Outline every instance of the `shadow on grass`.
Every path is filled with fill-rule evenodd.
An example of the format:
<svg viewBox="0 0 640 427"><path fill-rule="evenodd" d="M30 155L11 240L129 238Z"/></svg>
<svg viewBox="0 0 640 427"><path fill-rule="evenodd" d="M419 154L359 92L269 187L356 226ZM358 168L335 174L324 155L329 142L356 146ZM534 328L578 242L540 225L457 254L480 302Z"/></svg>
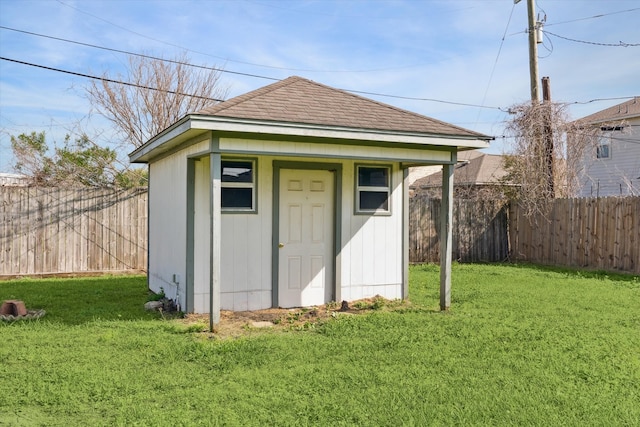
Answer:
<svg viewBox="0 0 640 427"><path fill-rule="evenodd" d="M94 278L48 279L23 279L0 282L0 302L9 299L23 300L28 310L34 310L45 309L46 315L40 321L70 325L78 325L97 320L153 320L161 317L159 313L145 311L143 306L148 297L146 278L142 276L107 276Z"/></svg>
<svg viewBox="0 0 640 427"><path fill-rule="evenodd" d="M593 279L601 280L606 279L613 281L626 282L636 282L640 281L640 276L632 273L601 270L585 269L545 265L535 264L524 262L515 262L511 263L507 262L483 263L484 262L464 263L456 262L453 262L454 274L456 268L463 268L476 265L483 266L497 266L542 272L549 272L558 273L578 278ZM439 273L439 265L432 263L420 264L412 264L412 268L431 273Z"/></svg>
<svg viewBox="0 0 640 427"><path fill-rule="evenodd" d="M590 270L573 268L552 266L523 263L505 263L500 265L510 266L512 267L526 269L543 272L551 272L558 273L573 277L579 278L603 280L606 279L613 281L624 282L636 282L640 281L640 276L631 273L621 272L617 272L602 270Z"/></svg>

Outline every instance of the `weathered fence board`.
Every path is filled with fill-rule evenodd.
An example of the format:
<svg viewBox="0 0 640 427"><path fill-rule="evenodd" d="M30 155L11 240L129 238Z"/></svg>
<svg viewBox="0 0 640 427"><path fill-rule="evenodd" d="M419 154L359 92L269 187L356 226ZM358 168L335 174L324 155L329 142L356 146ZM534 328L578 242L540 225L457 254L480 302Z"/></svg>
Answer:
<svg viewBox="0 0 640 427"><path fill-rule="evenodd" d="M0 276L119 271L126 270L147 270L147 189L119 191L100 189L76 189L0 187ZM454 199L453 236L453 259L465 262L489 262L509 259L544 264L635 273L640 275L640 197L619 198L557 199L546 218L526 218L517 205L509 206L502 201ZM439 232L440 200L420 196L410 199L409 224L409 256L411 262L439 262L440 254Z"/></svg>
<svg viewBox="0 0 640 427"><path fill-rule="evenodd" d="M511 258L535 263L615 271L621 271L640 274L640 197L572 199L556 199L551 211L546 218L541 215L534 218L526 218L517 204L510 207L510 230Z"/></svg>
<svg viewBox="0 0 640 427"><path fill-rule="evenodd" d="M465 262L488 262L506 260L508 256L508 210L504 201L488 200L473 200L455 199L453 207L453 236L452 255L453 259ZM410 200L409 225L409 256L410 262L439 262L440 257L439 230L441 200L420 196L416 196Z"/></svg>
<svg viewBox="0 0 640 427"><path fill-rule="evenodd" d="M488 200L473 201L460 199L454 201L453 234L453 258L465 262L511 260L553 265L626 272L640 274L640 197L618 198L556 199L549 214L528 218L517 205L506 206L503 202ZM410 200L409 226L410 262L439 262L439 234L440 200L416 197Z"/></svg>
<svg viewBox="0 0 640 427"><path fill-rule="evenodd" d="M133 270L146 270L147 256L147 189L118 190L104 189L75 189L20 187L0 187L0 276L5 276Z"/></svg>

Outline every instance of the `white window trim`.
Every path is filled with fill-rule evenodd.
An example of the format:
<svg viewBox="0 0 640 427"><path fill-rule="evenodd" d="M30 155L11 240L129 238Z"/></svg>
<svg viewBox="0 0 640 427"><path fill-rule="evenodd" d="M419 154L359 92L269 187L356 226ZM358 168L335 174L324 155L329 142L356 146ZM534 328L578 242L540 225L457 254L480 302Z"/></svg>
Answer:
<svg viewBox="0 0 640 427"><path fill-rule="evenodd" d="M391 207L392 205L391 200L392 174L393 170L391 165L383 164L385 165L377 164L356 164L354 177L355 191L354 209L356 215L374 215L387 216L391 215ZM388 186L359 186L359 167L387 169L388 173ZM360 209L360 192L387 192L387 201L388 209Z"/></svg>
<svg viewBox="0 0 640 427"><path fill-rule="evenodd" d="M598 142L598 145L596 149L596 158L599 160L603 160L610 159L611 157L611 134L607 133L607 134L602 135ZM607 147L607 156L601 156L600 153L600 148L602 147Z"/></svg>
<svg viewBox="0 0 640 427"><path fill-rule="evenodd" d="M237 213L241 214L254 213L258 213L257 206L257 159L253 158L227 158L223 157L220 162L236 162L251 163L252 167L252 182L225 182L221 180L221 189L228 188L252 188L252 208L226 207L221 206L221 211L224 213Z"/></svg>

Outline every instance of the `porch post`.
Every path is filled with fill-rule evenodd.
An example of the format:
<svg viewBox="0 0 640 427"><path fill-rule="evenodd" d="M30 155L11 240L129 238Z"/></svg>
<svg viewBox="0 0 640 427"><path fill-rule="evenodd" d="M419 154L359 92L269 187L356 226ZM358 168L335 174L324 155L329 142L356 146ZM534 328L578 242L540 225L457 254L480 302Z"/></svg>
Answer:
<svg viewBox="0 0 640 427"><path fill-rule="evenodd" d="M403 279L402 288L402 299L408 299L409 295L409 204L409 168L403 166L403 197L402 238L402 275Z"/></svg>
<svg viewBox="0 0 640 427"><path fill-rule="evenodd" d="M452 254L452 231L453 209L453 200L454 170L457 159L457 152L451 152L451 164L443 164L442 187L441 222L440 242L441 240L440 253L440 308L443 312L449 309L451 301L451 276Z"/></svg>
<svg viewBox="0 0 640 427"><path fill-rule="evenodd" d="M220 273L221 257L221 203L220 199L221 195L221 156L219 152L212 152L210 155L210 216L211 220L210 227L210 287L209 294L210 332L214 332L214 326L218 324L220 320L220 287L221 277Z"/></svg>

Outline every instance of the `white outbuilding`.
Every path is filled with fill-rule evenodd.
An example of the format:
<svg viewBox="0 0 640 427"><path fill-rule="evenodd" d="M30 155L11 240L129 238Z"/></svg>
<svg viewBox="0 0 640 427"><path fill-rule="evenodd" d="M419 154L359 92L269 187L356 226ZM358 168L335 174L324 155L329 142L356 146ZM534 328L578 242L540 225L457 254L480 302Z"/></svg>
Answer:
<svg viewBox="0 0 640 427"><path fill-rule="evenodd" d="M451 203L454 167L458 151L488 147L491 137L298 77L291 77L186 116L129 155L132 162L149 164L149 237L148 276L149 288L156 292L162 290L186 312L211 313L211 323L218 323L220 310L246 311L276 307L315 306L332 301L353 300L379 295L391 299L408 297L408 168L414 166L443 165L441 308L446 309L450 303L451 247Z"/></svg>

